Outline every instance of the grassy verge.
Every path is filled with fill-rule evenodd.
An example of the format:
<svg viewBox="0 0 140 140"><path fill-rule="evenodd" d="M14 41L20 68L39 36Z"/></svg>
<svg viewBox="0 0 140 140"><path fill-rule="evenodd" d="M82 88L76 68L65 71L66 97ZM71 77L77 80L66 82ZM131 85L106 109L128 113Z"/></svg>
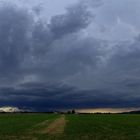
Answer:
<svg viewBox="0 0 140 140"><path fill-rule="evenodd" d="M22 139L27 139L32 137L29 135L33 134L30 132L37 130L37 129L41 129L43 126L42 124L41 126L41 123L47 120L50 122L57 118L58 116L59 115L49 114L1 114L0 117L0 140L9 140ZM48 126L44 126L45 127L47 127Z"/></svg>

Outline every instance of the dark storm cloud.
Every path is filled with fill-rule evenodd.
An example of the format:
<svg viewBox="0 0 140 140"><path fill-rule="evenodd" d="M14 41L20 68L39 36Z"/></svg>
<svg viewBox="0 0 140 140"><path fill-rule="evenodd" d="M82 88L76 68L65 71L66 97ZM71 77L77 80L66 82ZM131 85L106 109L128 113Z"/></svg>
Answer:
<svg viewBox="0 0 140 140"><path fill-rule="evenodd" d="M28 39L29 41L28 35L30 31L31 21L31 19L26 11L18 9L18 8L11 6L7 6L7 5L3 7L1 5L0 10L0 51L0 68L1 76L5 76L5 74L8 75L15 72L19 70L21 66L21 62L25 61L24 60L24 57L29 50L30 41L29 43Z"/></svg>
<svg viewBox="0 0 140 140"><path fill-rule="evenodd" d="M88 30L98 15L94 17L91 9L102 5L102 1L93 1L87 0L67 8L65 13L60 15L56 15L51 18L50 21L45 21L40 16L41 13L40 8L35 8L31 10L8 4L9 5L1 5L0 10L0 105L9 105L23 107L31 107L41 110L55 108L78 108L101 107L139 107L140 97L139 93L140 89L140 48L139 50L140 42L139 36L130 41L124 41L111 42L101 39L96 39L95 37L97 32L90 31ZM121 20L118 20L118 24L120 25Z"/></svg>
<svg viewBox="0 0 140 140"><path fill-rule="evenodd" d="M51 79L55 81L56 79L61 80L63 80L68 77L73 75L73 76L78 73L85 70L92 65L92 66L96 67L98 62L99 61L100 61L99 55L100 57L101 53L98 49L99 47L100 49L101 44L99 41L91 39L91 38L82 39L82 40L76 37L77 36L73 36L71 37L65 38L55 42L53 48L49 54L48 55L49 61L47 69L48 73L45 71L41 73L42 77L46 74L48 79ZM56 47L59 43L60 47ZM98 48L97 47L98 45Z"/></svg>
<svg viewBox="0 0 140 140"><path fill-rule="evenodd" d="M66 35L70 33L76 32L83 28L87 27L87 25L89 25L90 20L89 20L91 16L90 12L88 10L84 10L86 9L86 6L80 5L78 4L72 7L67 8L67 13L64 15L59 15L52 17L50 24L50 26L49 26L52 32L56 38L61 36Z"/></svg>
<svg viewBox="0 0 140 140"><path fill-rule="evenodd" d="M126 99L126 96L122 94L122 96L118 95L118 93L111 94L113 92L105 89L103 90L93 90L95 89L89 90L80 90L74 87L72 87L65 85L61 83L53 84L53 85L49 83L39 83L35 82L33 83L28 83L17 86L19 87L13 88L9 88L5 87L0 89L0 94L1 100L0 105L3 105L4 102L7 105L11 104L12 105L17 105L20 107L39 109L40 111L52 109L71 108L79 108L100 107L111 107L109 106L116 107L138 107L139 105L140 97L138 98L130 99L133 97L130 97Z"/></svg>
<svg viewBox="0 0 140 140"><path fill-rule="evenodd" d="M8 4L1 5L0 10L0 64L0 68L1 76L2 78L4 75L4 79L13 78L18 77L18 72L21 76L26 70L27 69L32 69L31 65L32 66L38 67L38 66L42 60L45 63L43 59L45 58L46 60L46 56L43 57L42 55L46 55L46 53L51 44L57 39L61 39L60 38L69 34L78 32L79 30L84 28L88 25L89 21L88 19L90 18L89 13L86 9L78 6L78 4L75 8L74 6L69 8L65 14L52 17L50 24L46 24L42 21L44 20L39 19L36 21L31 12L29 13L26 9L15 6L9 4Z"/></svg>
<svg viewBox="0 0 140 140"><path fill-rule="evenodd" d="M68 8L67 9L66 13L62 15L57 15L52 17L49 24L44 24L43 22L39 21L38 22L35 26L35 28L33 32L33 43L37 48L37 53L41 52L42 54L47 47L51 45L54 41L60 39L64 36L66 36L73 33L76 33L82 29L86 28L89 24L92 17L90 13L86 7L78 3L77 5L72 6Z"/></svg>

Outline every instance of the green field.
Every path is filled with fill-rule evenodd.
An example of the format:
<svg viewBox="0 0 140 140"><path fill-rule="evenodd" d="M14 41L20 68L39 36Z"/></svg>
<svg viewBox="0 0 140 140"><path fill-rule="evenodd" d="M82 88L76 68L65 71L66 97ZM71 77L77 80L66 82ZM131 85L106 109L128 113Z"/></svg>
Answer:
<svg viewBox="0 0 140 140"><path fill-rule="evenodd" d="M45 114L0 114L0 140L64 140L118 140L140 140L140 115L135 115L115 114L109 115L105 114L101 115L102 114L84 115L65 115Z"/></svg>

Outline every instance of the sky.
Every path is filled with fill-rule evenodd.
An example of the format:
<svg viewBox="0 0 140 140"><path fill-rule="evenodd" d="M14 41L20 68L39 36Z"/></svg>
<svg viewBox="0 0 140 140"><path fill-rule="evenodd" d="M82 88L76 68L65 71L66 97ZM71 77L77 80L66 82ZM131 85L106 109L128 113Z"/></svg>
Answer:
<svg viewBox="0 0 140 140"><path fill-rule="evenodd" d="M64 0L0 0L0 106L12 106L37 110L38 111L42 111L58 109L67 109L71 108L82 109L102 109L106 108L110 110L118 108L119 110L136 108L140 108L140 23L139 13L140 11L140 0L70 0L72 1Z"/></svg>

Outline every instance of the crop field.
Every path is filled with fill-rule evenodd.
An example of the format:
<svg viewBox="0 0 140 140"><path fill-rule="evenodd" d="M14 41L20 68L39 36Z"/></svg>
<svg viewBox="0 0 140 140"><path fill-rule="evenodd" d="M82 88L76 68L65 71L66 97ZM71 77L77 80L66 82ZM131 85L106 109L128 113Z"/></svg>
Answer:
<svg viewBox="0 0 140 140"><path fill-rule="evenodd" d="M69 115L49 114L0 114L0 140L140 140L140 115L114 114L102 114L74 115Z"/></svg>

